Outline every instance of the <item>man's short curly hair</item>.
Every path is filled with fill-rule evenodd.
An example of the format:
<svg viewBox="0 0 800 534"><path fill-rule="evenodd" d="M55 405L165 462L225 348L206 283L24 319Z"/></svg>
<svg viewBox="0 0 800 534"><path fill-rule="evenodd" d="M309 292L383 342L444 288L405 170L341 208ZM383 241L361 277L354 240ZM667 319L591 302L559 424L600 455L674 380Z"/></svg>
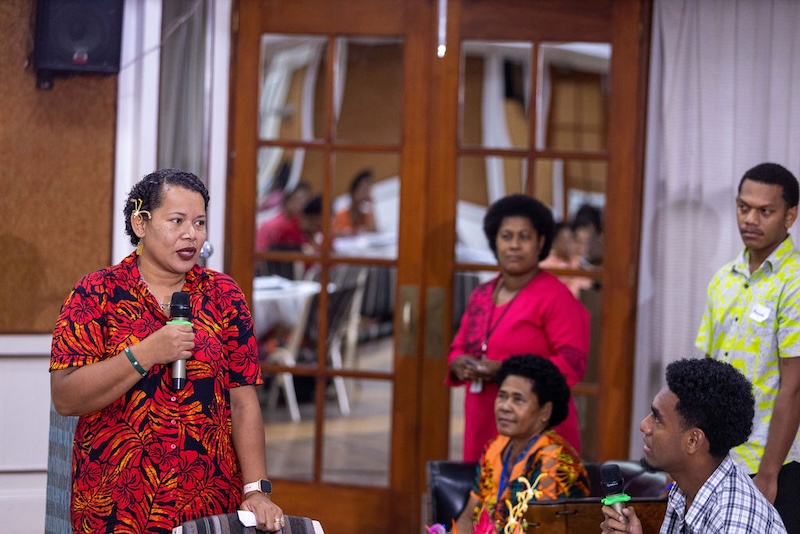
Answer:
<svg viewBox="0 0 800 534"><path fill-rule="evenodd" d="M514 355L504 361L503 360L494 378L499 386L509 376L518 376L532 380L532 389L541 407L548 402L552 402L552 412L547 428L556 426L566 419L568 412L568 407L571 394L565 378L561 372L552 361L541 356L530 354Z"/></svg>
<svg viewBox="0 0 800 534"><path fill-rule="evenodd" d="M131 242L135 247L139 242L139 238L133 230L131 223L131 215L137 207L140 211L151 211L159 207L162 203L166 185L179 187L202 194L205 208L208 209L209 195L206 187L200 179L194 174L176 169L160 169L146 176L133 186L126 199L124 209L126 235L130 237ZM140 199L142 204L137 204Z"/></svg>
<svg viewBox="0 0 800 534"><path fill-rule="evenodd" d="M501 198L490 205L484 217L483 228L491 249L496 257L496 238L503 221L507 217L527 217L539 236L545 236L544 244L539 255L539 260L545 259L548 255L552 244L554 227L554 220L551 210L544 204L531 196L523 194L514 194Z"/></svg>
<svg viewBox="0 0 800 534"><path fill-rule="evenodd" d="M669 364L666 369L667 386L678 398L676 409L683 421L683 428L699 427L704 432L709 442L711 455L718 458L725 456L732 448L745 442L751 433L754 415L754 397L751 384L741 373L728 363L708 358L684 359Z"/></svg>
<svg viewBox="0 0 800 534"><path fill-rule="evenodd" d="M797 207L800 196L800 187L796 178L789 170L779 164L766 162L759 164L745 172L739 183L738 190L738 194L741 194L742 186L745 180L750 180L772 185L777 185L781 187L782 191L782 197L786 203L788 208Z"/></svg>

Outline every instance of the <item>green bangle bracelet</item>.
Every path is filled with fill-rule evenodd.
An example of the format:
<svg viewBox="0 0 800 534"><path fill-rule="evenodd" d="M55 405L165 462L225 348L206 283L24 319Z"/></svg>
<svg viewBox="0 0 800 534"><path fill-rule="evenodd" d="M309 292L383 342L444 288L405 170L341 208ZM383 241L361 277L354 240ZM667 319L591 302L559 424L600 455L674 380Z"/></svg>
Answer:
<svg viewBox="0 0 800 534"><path fill-rule="evenodd" d="M125 347L124 352L126 356L136 371L143 377L147 376L147 372L139 363L136 359L129 347Z"/></svg>

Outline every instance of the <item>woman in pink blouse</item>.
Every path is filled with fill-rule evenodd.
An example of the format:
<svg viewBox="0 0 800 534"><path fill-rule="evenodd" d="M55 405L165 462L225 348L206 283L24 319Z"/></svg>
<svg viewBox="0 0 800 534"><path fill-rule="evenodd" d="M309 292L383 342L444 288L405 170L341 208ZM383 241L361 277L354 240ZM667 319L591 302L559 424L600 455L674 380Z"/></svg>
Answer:
<svg viewBox="0 0 800 534"><path fill-rule="evenodd" d="M526 353L539 354L549 358L559 369L571 388L581 380L586 368L589 340L589 313L565 285L554 276L540 269L538 262L547 257L552 241L554 222L549 208L530 196L517 194L502 198L491 205L484 218L484 231L499 264L500 274L495 278L477 287L470 296L459 329L450 347L448 386L467 386L464 409L465 419L463 459L467 461L477 461L486 442L497 435L493 408L498 389L494 379L501 362L513 355ZM567 419L554 428L580 453L580 438L574 401L570 400Z"/></svg>

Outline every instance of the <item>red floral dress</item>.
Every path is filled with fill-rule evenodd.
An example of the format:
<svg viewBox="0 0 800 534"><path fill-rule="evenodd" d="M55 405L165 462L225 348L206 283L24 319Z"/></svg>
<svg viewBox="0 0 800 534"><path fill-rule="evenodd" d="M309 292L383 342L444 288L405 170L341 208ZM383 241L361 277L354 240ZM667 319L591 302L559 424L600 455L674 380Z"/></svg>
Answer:
<svg viewBox="0 0 800 534"><path fill-rule="evenodd" d="M187 275L183 290L189 292L196 340L193 355L186 363L187 386L178 392L171 388L171 366L157 365L122 397L105 408L79 418L74 441L71 519L74 532L168 533L183 521L203 516L236 511L241 498L242 479L233 447L230 399L230 388L261 383L252 320L243 293L229 276L196 265ZM54 331L50 370L90 365L113 356L163 327L168 319L141 280L134 252L119 264L85 276L66 299Z"/></svg>

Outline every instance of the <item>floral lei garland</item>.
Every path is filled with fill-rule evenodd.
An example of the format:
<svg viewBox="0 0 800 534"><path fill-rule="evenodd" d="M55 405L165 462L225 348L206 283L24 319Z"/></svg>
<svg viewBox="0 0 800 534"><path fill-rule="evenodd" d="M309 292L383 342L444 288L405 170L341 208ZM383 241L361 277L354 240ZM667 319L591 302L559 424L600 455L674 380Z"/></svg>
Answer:
<svg viewBox="0 0 800 534"><path fill-rule="evenodd" d="M512 506L510 500L505 500L509 510L508 520L502 532L504 534L524 534L528 526L527 522L523 517L527 510L530 501L537 500L541 497L542 492L536 488L541 478L546 475L541 474L535 479L533 484L525 477L520 477L516 480L521 483L524 488L520 491L516 493L516 504ZM488 519L485 514L471 534L494 534L498 532L496 523L489 520L485 521L482 519ZM448 534L445 526L441 524L435 524L426 528L427 534ZM452 529L449 534L459 534L454 519L452 522Z"/></svg>

